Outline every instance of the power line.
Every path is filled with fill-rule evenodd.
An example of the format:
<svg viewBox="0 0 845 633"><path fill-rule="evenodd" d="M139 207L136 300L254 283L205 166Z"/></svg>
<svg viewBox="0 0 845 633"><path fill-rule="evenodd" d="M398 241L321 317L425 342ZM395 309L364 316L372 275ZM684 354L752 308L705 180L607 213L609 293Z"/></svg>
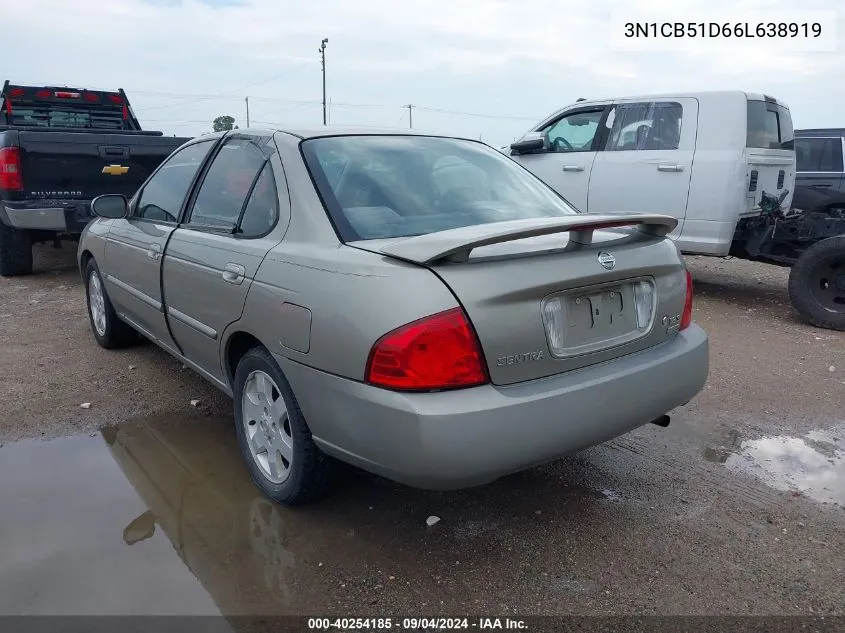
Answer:
<svg viewBox="0 0 845 633"><path fill-rule="evenodd" d="M236 89L222 92L215 95L207 95L203 96L197 95L186 101L158 106L154 106L143 109L147 111L162 109L172 107L176 107L211 99L224 98L241 98L239 97L230 97L233 93L242 92L250 88L268 83L288 74L293 71L303 66L305 62L301 62L283 72L264 79L241 87ZM133 91L140 95L145 93L142 91Z"/></svg>
<svg viewBox="0 0 845 633"><path fill-rule="evenodd" d="M418 109L426 111L476 117L482 118L503 119L530 121L537 121L538 117L528 117L504 115L498 115L460 111L437 108L418 106L414 106Z"/></svg>

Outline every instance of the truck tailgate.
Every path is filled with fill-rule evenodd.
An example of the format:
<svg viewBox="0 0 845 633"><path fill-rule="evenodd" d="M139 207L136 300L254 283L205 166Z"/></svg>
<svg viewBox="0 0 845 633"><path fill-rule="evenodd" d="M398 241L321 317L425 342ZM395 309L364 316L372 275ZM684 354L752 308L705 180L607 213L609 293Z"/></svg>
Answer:
<svg viewBox="0 0 845 633"><path fill-rule="evenodd" d="M157 166L186 139L140 134L103 134L96 132L21 131L18 140L21 151L21 168L26 196L32 198L57 199L65 198L88 199L107 193L116 193L131 196Z"/></svg>

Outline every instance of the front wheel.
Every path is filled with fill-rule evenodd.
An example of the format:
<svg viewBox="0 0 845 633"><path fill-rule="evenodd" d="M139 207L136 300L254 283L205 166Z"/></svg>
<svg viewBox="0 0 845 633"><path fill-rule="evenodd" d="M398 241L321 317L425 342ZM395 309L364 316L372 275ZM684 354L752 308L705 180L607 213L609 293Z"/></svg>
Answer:
<svg viewBox="0 0 845 633"><path fill-rule="evenodd" d="M791 270L789 280L789 293L792 304L805 319L815 326L835 330L845 331L845 236L838 236L821 240L803 252Z"/></svg>
<svg viewBox="0 0 845 633"><path fill-rule="evenodd" d="M85 269L85 281L87 305L89 319L94 336L99 345L107 349L113 349L128 346L137 340L137 334L132 328L118 317L107 295L100 272L95 261L91 258Z"/></svg>
<svg viewBox="0 0 845 633"><path fill-rule="evenodd" d="M241 452L256 485L267 496L278 503L290 506L303 504L325 495L329 489L335 463L316 446L291 388L271 354L265 348L255 348L244 354L237 367L233 387L236 431Z"/></svg>

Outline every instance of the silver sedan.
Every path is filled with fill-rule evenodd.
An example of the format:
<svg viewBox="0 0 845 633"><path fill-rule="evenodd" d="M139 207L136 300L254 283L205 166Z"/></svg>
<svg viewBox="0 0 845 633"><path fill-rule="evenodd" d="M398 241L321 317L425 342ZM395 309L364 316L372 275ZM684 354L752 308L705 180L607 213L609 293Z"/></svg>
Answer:
<svg viewBox="0 0 845 633"><path fill-rule="evenodd" d="M675 245L665 237L677 221L663 215L600 215L580 213L532 174L496 150L474 140L377 130L321 128L308 131L234 131L198 137L179 148L154 172L130 201L119 195L102 196L92 203L96 216L81 236L77 258L85 281L93 336L106 349L132 344L139 334L150 339L232 397L241 452L257 486L272 499L290 505L309 501L326 492L339 460L409 485L432 489L452 489L478 485L612 438L647 423L668 424L668 412L692 399L707 381L708 335L692 321L692 282Z"/></svg>

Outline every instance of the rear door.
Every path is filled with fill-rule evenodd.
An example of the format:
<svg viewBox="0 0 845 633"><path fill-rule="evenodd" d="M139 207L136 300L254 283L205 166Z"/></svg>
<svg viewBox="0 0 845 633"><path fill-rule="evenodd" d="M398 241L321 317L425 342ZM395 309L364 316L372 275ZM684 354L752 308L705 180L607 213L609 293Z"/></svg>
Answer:
<svg viewBox="0 0 845 633"><path fill-rule="evenodd" d="M175 229L188 192L201 166L217 139L208 139L182 148L165 161L139 192L131 205L130 217L113 222L107 237L104 259L101 266L110 298L121 316L149 337L172 349L174 343L167 326L161 289L161 273L162 257L171 234Z"/></svg>
<svg viewBox="0 0 845 633"><path fill-rule="evenodd" d="M748 187L746 195L746 204L742 215L758 215L761 209L760 205L763 192L778 197L784 190L789 191L782 204L782 208L787 209L791 206L795 186L796 170L796 156L794 148L794 132L790 111L771 97L763 97L759 98L748 96L747 103L746 165Z"/></svg>
<svg viewBox="0 0 845 633"><path fill-rule="evenodd" d="M597 153L590 180L588 206L590 213L657 213L672 216L678 220L678 225L670 237L680 235L686 213L697 133L698 113L698 100L693 98L679 98L655 101L624 101L614 104L608 115L605 125L609 132L601 152Z"/></svg>
<svg viewBox="0 0 845 633"><path fill-rule="evenodd" d="M204 174L199 189L189 204L184 222L174 233L166 249L162 271L165 304L171 331L184 356L217 378L224 380L224 372L220 362L219 339L225 327L239 318L254 276L266 254L280 239L269 235L280 218L280 205L276 182L280 181L286 188L280 169L276 174L271 162L275 147L269 137L243 136L230 136L220 147Z"/></svg>
<svg viewBox="0 0 845 633"><path fill-rule="evenodd" d="M599 105L573 109L543 126L540 130L548 134L550 146L547 151L512 156L515 160L531 171L555 190L577 209L584 212L588 211L588 191L597 150L604 141L603 123L609 106Z"/></svg>

